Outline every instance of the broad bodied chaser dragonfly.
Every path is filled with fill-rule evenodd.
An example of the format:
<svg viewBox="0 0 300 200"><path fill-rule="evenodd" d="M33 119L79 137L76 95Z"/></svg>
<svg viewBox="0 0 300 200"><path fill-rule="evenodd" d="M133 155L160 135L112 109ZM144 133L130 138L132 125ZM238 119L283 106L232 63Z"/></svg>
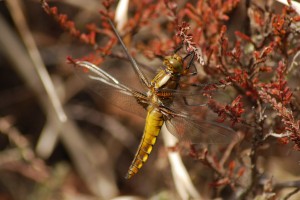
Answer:
<svg viewBox="0 0 300 200"><path fill-rule="evenodd" d="M147 111L146 122L142 138L140 144L130 167L125 178L129 179L135 175L148 159L162 127L164 123L170 132L181 140L190 140L194 143L193 138L197 138L198 141L205 143L216 143L228 139L233 131L231 129L214 122L192 119L190 114L184 111L184 103L176 104L181 105L180 112L175 105L179 98L181 102L186 92L180 90L179 86L181 77L186 75L193 60L192 58L186 67L183 65L186 58L195 54L189 52L187 56L183 57L176 53L165 57L163 61L163 67L150 82L135 60L130 54L117 31L112 21L109 18L108 20L131 64L140 83L143 87L145 91L138 91L122 83L110 74L92 63L84 61L77 61L75 64L76 68L80 70L79 75L92 82L97 93L106 99L111 103L131 112L143 109ZM105 96L109 92L114 93L114 96ZM136 106L140 108L135 109Z"/></svg>

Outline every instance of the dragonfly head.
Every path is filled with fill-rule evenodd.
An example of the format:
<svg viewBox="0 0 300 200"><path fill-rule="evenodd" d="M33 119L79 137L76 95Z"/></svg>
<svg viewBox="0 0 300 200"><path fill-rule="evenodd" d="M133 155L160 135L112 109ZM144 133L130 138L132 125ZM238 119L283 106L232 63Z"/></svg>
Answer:
<svg viewBox="0 0 300 200"><path fill-rule="evenodd" d="M172 73L182 73L183 71L183 61L182 57L177 54L175 54L171 56L166 56L164 59L163 64L166 68L166 69Z"/></svg>

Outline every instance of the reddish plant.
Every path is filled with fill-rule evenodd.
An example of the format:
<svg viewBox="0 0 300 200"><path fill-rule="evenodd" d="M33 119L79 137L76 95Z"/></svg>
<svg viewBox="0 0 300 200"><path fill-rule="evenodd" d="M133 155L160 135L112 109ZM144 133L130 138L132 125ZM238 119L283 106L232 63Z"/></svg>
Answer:
<svg viewBox="0 0 300 200"><path fill-rule="evenodd" d="M179 46L184 47L180 50L187 54L192 53L196 56L193 64L200 73L192 78L192 85L197 87L196 92L203 85L200 95L208 99L206 103L207 107L218 116L218 123L230 122L232 128L243 135L249 142L244 145L242 141L243 137L230 143L226 149L209 150L205 149L204 153L192 147L190 155L194 158L210 168L216 174L210 184L216 191L214 198L223 195L220 191L229 185L231 189L230 196L241 199L254 199L263 194L278 194L274 186L269 191L264 190L261 184L262 177L257 165L258 153L267 142L266 138L275 137L286 143L293 143L294 150L300 151L300 106L298 102L299 93L294 85L300 81L293 75L299 76L293 62L300 48L299 35L296 24L300 18L290 7L283 7L281 12L275 13L269 5L246 4L246 10L242 20L245 26L239 30L231 31L236 25L229 22L238 17L232 12L238 9L239 0L218 0L206 1L200 0L182 5L171 0L157 1L134 1L130 3L131 16L122 32L122 37L129 48L130 53L142 55L150 59L167 56ZM84 43L92 46L93 50L91 54L77 60L84 60L99 65L108 57L126 60L127 57L111 50L118 42L106 19L114 17L113 8L115 4L111 1L103 1L104 9L100 11L99 22L87 26L88 34L82 33L66 15L60 14L56 7L49 7L46 2L42 1L43 8L49 14L72 36ZM149 30L149 38L144 41L138 41L132 42L132 38L143 29ZM250 152L248 165L240 159L242 150L248 148ZM226 93L227 100L217 97L220 93ZM284 145L273 143L271 148L276 148L276 145ZM74 59L69 58L69 61L75 63ZM237 189L242 192L234 194ZM101 40L101 46L96 40ZM249 181L244 183L245 178Z"/></svg>

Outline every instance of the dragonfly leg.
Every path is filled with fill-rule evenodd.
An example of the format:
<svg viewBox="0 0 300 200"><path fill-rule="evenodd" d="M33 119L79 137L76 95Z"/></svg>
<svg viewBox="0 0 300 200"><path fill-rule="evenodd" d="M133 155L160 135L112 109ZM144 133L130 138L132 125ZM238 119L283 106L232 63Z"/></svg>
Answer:
<svg viewBox="0 0 300 200"><path fill-rule="evenodd" d="M192 57L189 62L187 67L186 68L186 69L190 69L191 66L195 66L193 64L195 56L195 52L191 52L187 54L183 59L184 60L191 56L192 56ZM196 71L196 68L195 69Z"/></svg>
<svg viewBox="0 0 300 200"><path fill-rule="evenodd" d="M166 105L161 105L160 104L159 109L167 119L170 119L174 117L188 117L185 114L181 113L179 113L173 110L168 107L164 106Z"/></svg>
<svg viewBox="0 0 300 200"><path fill-rule="evenodd" d="M187 67L185 69L185 76L193 76L197 74L198 73L195 65L193 64L195 56L195 52L191 52L189 53L182 59L185 60L189 57L192 56L192 57L189 61ZM191 73L190 71L191 67L193 67L193 71Z"/></svg>
<svg viewBox="0 0 300 200"><path fill-rule="evenodd" d="M173 54L176 54L183 46L183 42L181 42L181 44L175 49Z"/></svg>

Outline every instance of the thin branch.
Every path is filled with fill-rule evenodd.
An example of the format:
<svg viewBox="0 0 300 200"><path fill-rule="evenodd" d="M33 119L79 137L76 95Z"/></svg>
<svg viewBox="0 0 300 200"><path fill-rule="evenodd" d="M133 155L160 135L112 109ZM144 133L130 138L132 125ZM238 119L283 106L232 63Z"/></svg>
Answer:
<svg viewBox="0 0 300 200"><path fill-rule="evenodd" d="M294 195L300 191L300 188L297 188L295 189L284 197L283 200L287 200Z"/></svg>
<svg viewBox="0 0 300 200"><path fill-rule="evenodd" d="M61 122L66 122L67 117L63 109L63 107L57 94L53 83L48 72L47 71L37 47L33 37L25 20L26 19L21 8L21 2L17 0L15 1L7 1L7 4L13 19L25 45L34 67L47 94L49 98L51 105L56 113L58 117Z"/></svg>
<svg viewBox="0 0 300 200"><path fill-rule="evenodd" d="M81 177L86 183L87 186L93 194L103 199L108 199L117 194L118 190L114 177L108 177L109 173L104 173L102 169L97 167L92 161L97 161L98 157L92 153L92 150L80 131L73 122L67 119L67 122L62 123L54 109L49 102L50 101L44 91L43 85L36 72L32 67L34 65L25 50L15 33L11 29L5 22L0 15L0 24L1 30L0 45L5 49L4 54L12 64L15 70L17 71L27 84L29 88L37 94L38 100L47 116L47 123L53 123L48 127L52 127L52 131L46 134L53 134L64 131L60 136L63 143L68 151L71 158Z"/></svg>
<svg viewBox="0 0 300 200"><path fill-rule="evenodd" d="M243 140L244 136L243 134L243 137L241 132L238 132L237 135L231 142L227 147L226 150L223 155L219 162L219 165L223 167L225 163L228 159L231 154L231 153L233 149L237 144Z"/></svg>
<svg viewBox="0 0 300 200"><path fill-rule="evenodd" d="M172 152L168 151L168 157L170 162L173 178L177 191L181 198L182 199L196 199L200 200L203 199L196 189L196 188L193 184L189 175L182 161L179 153L177 152ZM177 144L178 140L170 133L164 125L162 128L161 132L163 137L163 139L165 146L169 147L173 147Z"/></svg>
<svg viewBox="0 0 300 200"><path fill-rule="evenodd" d="M257 127L255 135L254 134L253 139L250 154L250 164L251 172L250 183L244 191L240 194L238 198L239 200L243 200L246 199L249 194L257 184L257 183L259 179L259 172L257 164L258 152L258 150L260 146L262 141L263 141L263 137L262 133L264 120L257 120L258 122L258 127ZM262 110L260 105L258 109L261 114L262 112Z"/></svg>

